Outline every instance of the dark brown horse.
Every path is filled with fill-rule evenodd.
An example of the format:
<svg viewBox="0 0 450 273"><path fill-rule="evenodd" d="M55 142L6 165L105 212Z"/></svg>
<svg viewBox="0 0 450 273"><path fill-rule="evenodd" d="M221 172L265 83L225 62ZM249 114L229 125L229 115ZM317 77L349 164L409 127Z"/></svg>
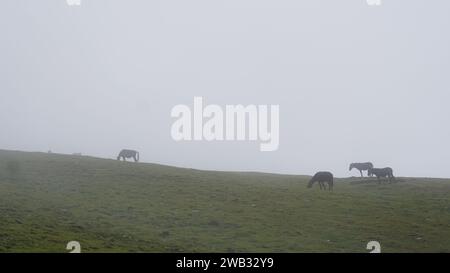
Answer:
<svg viewBox="0 0 450 273"><path fill-rule="evenodd" d="M326 190L326 185L323 183L328 183L328 188L331 192L333 189L333 182L334 178L332 173L330 172L317 172L311 179L309 182L307 187L310 188L312 187L315 182L318 182L321 190Z"/></svg>
<svg viewBox="0 0 450 273"><path fill-rule="evenodd" d="M380 177L388 177L386 178L390 181L388 182L392 182L392 179L395 179L392 168L388 167L384 168L372 168L368 170L368 174L370 175L374 174L377 178L379 184L380 182Z"/></svg>

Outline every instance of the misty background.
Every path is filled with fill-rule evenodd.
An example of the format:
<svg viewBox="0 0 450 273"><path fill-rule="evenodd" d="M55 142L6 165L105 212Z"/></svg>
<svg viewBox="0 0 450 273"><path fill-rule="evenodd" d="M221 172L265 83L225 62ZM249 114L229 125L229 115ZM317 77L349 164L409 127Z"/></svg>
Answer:
<svg viewBox="0 0 450 273"><path fill-rule="evenodd" d="M80 7L69 7L64 0L5 0L0 4L0 149L65 153L79 153L114 159L122 148L139 149L142 161L202 169L258 171L297 174L311 174L320 170L330 170L338 176L360 175L357 171L348 172L349 162L371 161L378 167L391 166L397 176L450 177L450 109L449 105L450 93L450 2L445 0L384 0L381 7L369 7L364 0L275 0L162 0L158 1L118 0L83 0ZM280 104L280 146L276 152L259 152L259 142L206 142L176 142L171 138L170 129L175 119L170 116L171 108L178 104L193 105L193 96L202 96L205 104Z"/></svg>

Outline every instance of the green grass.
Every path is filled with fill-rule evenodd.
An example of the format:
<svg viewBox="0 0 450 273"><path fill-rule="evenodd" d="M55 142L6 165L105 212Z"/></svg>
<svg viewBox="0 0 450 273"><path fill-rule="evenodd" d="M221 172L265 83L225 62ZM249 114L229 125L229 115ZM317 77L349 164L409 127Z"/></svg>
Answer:
<svg viewBox="0 0 450 273"><path fill-rule="evenodd" d="M367 252L366 243L372 240L380 241L383 252L450 252L450 179L399 178L397 183L378 185L375 181L353 178L336 180L334 192L321 192L317 185L312 189L305 188L309 177L271 174L203 171L150 164L125 163L112 160L53 154L0 151L0 252L65 252L66 243L73 240L80 241L83 252Z"/></svg>

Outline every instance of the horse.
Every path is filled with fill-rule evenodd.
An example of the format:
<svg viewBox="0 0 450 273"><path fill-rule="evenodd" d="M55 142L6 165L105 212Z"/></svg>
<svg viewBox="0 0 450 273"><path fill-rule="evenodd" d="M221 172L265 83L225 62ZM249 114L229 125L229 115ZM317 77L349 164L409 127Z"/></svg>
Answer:
<svg viewBox="0 0 450 273"><path fill-rule="evenodd" d="M370 162L366 162L364 163L351 163L349 167L349 171L350 171L354 168L358 169L360 172L362 178L363 176L362 170L363 171L368 170L372 168L373 168L373 164ZM369 174L368 172L368 176L372 176Z"/></svg>
<svg viewBox="0 0 450 273"><path fill-rule="evenodd" d="M307 187L310 188L311 188L314 183L318 181L321 191L322 189L326 190L325 182L328 183L328 188L331 192L333 189L333 179L334 181L333 174L330 172L317 172L311 179L309 182Z"/></svg>
<svg viewBox="0 0 450 273"><path fill-rule="evenodd" d="M379 184L380 182L380 177L388 177L386 178L390 181L388 182L392 182L392 179L395 179L392 168L388 167L384 168L372 168L368 170L368 174L370 175L374 174L377 178Z"/></svg>
<svg viewBox="0 0 450 273"><path fill-rule="evenodd" d="M121 160L119 159L123 158L123 161L126 161L126 158L133 158L135 162L138 162L139 160L139 152L138 152L134 150L130 150L125 149L121 150L117 158L117 160Z"/></svg>

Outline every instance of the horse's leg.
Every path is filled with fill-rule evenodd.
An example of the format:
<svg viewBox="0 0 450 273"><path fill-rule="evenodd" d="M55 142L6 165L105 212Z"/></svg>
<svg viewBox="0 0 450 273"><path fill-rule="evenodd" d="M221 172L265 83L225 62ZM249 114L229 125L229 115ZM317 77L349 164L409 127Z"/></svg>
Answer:
<svg viewBox="0 0 450 273"><path fill-rule="evenodd" d="M361 169L359 169L361 176L362 178L363 176L363 174Z"/></svg>
<svg viewBox="0 0 450 273"><path fill-rule="evenodd" d="M318 183L319 183L320 190L322 190L323 184L322 186L322 182L319 181Z"/></svg>

